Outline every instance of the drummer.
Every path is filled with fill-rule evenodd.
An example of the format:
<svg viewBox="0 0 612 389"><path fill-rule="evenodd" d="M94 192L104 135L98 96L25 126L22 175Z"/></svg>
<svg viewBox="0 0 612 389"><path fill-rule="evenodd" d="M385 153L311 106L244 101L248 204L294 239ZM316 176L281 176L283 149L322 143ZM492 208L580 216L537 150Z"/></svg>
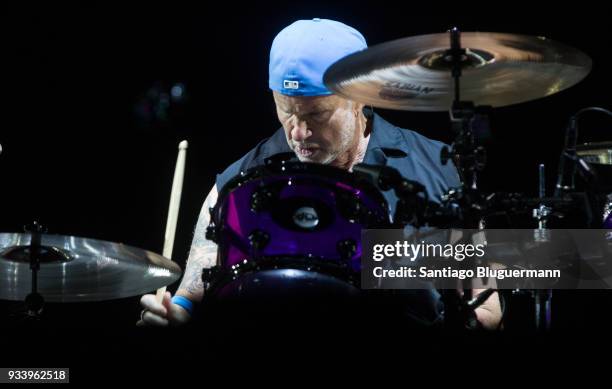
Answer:
<svg viewBox="0 0 612 389"><path fill-rule="evenodd" d="M206 198L200 213L183 279L174 297L167 292L162 303L158 303L154 295L144 295L141 300L143 311L139 324L163 326L181 324L190 321L194 307L203 297L202 269L216 266L217 245L204 237L209 221L209 209L216 204L219 188L242 171L264 164L266 159L282 153L293 153L299 161L325 164L348 170L360 162L394 167L407 178L424 184L430 199L437 200L448 188L460 186L457 169L450 163L442 165L439 158L443 143L429 139L415 132L394 126L362 104L333 94L322 82L324 71L335 62L347 55L367 48L366 41L360 32L340 22L325 19L298 20L281 31L272 42L269 64L269 87L272 91L278 118L283 126L216 177L216 183ZM478 321L485 328L496 328L501 320L501 312L499 298L496 292L476 310ZM393 213L396 200L392 191L386 191L385 195ZM474 296L483 290L473 290Z"/></svg>

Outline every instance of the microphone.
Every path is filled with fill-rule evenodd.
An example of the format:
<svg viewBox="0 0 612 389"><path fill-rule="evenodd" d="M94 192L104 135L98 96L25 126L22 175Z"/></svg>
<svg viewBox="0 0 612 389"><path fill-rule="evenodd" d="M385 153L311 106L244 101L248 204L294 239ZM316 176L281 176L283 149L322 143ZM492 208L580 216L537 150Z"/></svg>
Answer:
<svg viewBox="0 0 612 389"><path fill-rule="evenodd" d="M586 163L576 156L576 148L578 133L578 118L583 114L587 112L597 112L605 114L612 118L612 112L606 109L599 107L588 107L580 110L570 118L566 132L565 141L565 147L561 155L559 163L558 177L555 192L555 197L560 196L562 191L574 190L575 186L575 174L578 167L580 174L592 180L597 178L594 171L588 167ZM569 159L572 164L571 168L567 172L565 164Z"/></svg>
<svg viewBox="0 0 612 389"><path fill-rule="evenodd" d="M572 155L566 152L564 154L566 158L570 159L574 163L573 167L574 173L577 169L577 171L580 176L585 182L591 185L599 183L599 177L597 172L582 158L576 155Z"/></svg>

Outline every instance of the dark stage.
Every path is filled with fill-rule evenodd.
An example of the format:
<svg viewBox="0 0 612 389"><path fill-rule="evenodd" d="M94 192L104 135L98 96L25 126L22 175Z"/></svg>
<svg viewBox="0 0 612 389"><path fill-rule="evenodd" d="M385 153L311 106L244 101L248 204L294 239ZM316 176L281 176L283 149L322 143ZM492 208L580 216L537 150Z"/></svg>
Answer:
<svg viewBox="0 0 612 389"><path fill-rule="evenodd" d="M612 27L607 12L592 4L521 6L513 2L465 6L383 4L379 2L312 2L206 5L199 7L119 4L3 6L0 19L3 64L0 127L0 180L0 232L22 232L25 225L39 220L52 233L119 242L161 254L178 142L189 140L181 204L172 259L184 268L200 208L218 173L280 127L268 83L268 58L271 41L278 31L295 20L318 17L339 20L361 31L370 46L402 37L444 32L454 25L465 31L503 32L547 37L582 51L592 59L592 71L582 82L557 94L529 102L494 109L490 114L491 137L487 142L487 166L480 179L480 189L487 192L502 191L537 196L539 163L545 164L547 193L552 196L568 118L583 107L596 106L612 109ZM367 331L374 326L378 336L384 336L383 325L365 320L348 330L343 324L321 331L322 321L296 325L301 332L318 334L312 338L299 336L287 329L297 323L284 322L281 329L252 330L249 322L232 332L215 327L217 336L202 336L203 328L194 322L184 329L138 329L134 326L140 315L139 296L106 301L81 303L47 303L43 318L36 322L15 318L21 302L0 301L0 366L71 366L73 381L87 382L95 372L105 372L104 379L113 382L113 363L125 374L139 377L134 357L155 361L155 353L177 364L243 355L252 360L267 352L280 361L287 355L322 355L337 362L351 353L381 349ZM517 304L506 334L470 336L434 333L424 338L410 338L433 359L449 339L464 351L472 346L505 348L525 355L531 346L541 350L562 339L592 336L592 342L609 341L612 294L609 290L579 291L563 290L554 293L552 330L540 335L521 320L525 306ZM396 125L449 144L454 140L447 112L407 112L375 109L381 116ZM578 143L612 140L612 120L604 115L588 114L581 119ZM396 340L385 347L392 353L409 340ZM84 361L88 358L107 365L102 368ZM389 323L392 335L404 331ZM430 339L439 348L430 348L424 339ZM179 282L168 286L174 293Z"/></svg>

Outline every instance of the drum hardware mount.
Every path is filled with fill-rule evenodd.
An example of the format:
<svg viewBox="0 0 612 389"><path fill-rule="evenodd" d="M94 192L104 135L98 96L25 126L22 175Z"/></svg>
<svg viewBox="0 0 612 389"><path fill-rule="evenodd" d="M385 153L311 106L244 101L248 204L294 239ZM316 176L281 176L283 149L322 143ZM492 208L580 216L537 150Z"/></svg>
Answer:
<svg viewBox="0 0 612 389"><path fill-rule="evenodd" d="M443 165L447 164L449 160L453 161L461 177L462 187L460 192L454 192L455 195L459 195L464 209L471 212L463 212L463 228L476 228L481 218L480 212L475 213L470 211L480 211L484 208L484 199L478 191L478 172L482 171L486 164L486 152L483 146L478 143L489 137L490 132L488 116L491 106L474 106L473 102L461 100L461 87L462 65L470 59L466 54L466 49L461 47L461 32L456 26L449 30L450 46L443 58L451 64L451 72L454 83L454 98L450 112L450 117L452 129L456 136L454 141L450 148L444 147L441 152L440 158Z"/></svg>
<svg viewBox="0 0 612 389"><path fill-rule="evenodd" d="M30 226L27 226L23 229L31 233L30 253L30 267L32 274L32 281L31 292L26 296L25 301L27 312L29 316L38 319L42 315L44 307L44 298L38 291L38 272L40 268L41 240L41 234L46 232L46 228L35 220Z"/></svg>
<svg viewBox="0 0 612 389"><path fill-rule="evenodd" d="M218 244L218 233L217 228L211 218L211 223L207 226L205 236L206 239ZM211 211L212 213L212 209L211 207Z"/></svg>
<svg viewBox="0 0 612 389"><path fill-rule="evenodd" d="M450 117L452 129L456 136L454 141L450 148L444 147L440 155L441 162L444 166L452 159L460 175L462 184L461 191L454 193L460 195L463 208L463 228L478 228L482 219L482 212L485 207L485 200L478 190L478 173L484 169L486 162L486 150L478 143L489 136L488 115L491 107L485 106L476 107L473 102L461 100L461 86L462 64L470 59L466 54L466 49L461 47L461 32L456 26L449 30L450 48L444 53L444 60L451 63L451 72L454 83L454 98L450 112ZM493 293L494 289L489 289L472 299L472 290L465 280L460 280L460 287L463 291L463 296L458 296L456 290L445 290L441 293L445 308L444 320L446 328L459 328L463 326L474 327L477 323L474 311L480 305Z"/></svg>
<svg viewBox="0 0 612 389"><path fill-rule="evenodd" d="M394 190L398 200L395 213L393 217L393 223L396 227L401 228L407 224L412 224L416 226L420 226L424 224L426 220L426 210L428 201L425 187L417 181L409 180L405 178L394 168L387 166L382 166L366 164L359 164L354 167L354 171L361 173L369 177L372 182L382 191ZM423 198L419 197L419 193L423 195Z"/></svg>
<svg viewBox="0 0 612 389"><path fill-rule="evenodd" d="M547 289L543 290L537 289L533 291L535 313L534 313L536 330L549 330L551 326L552 312L552 289ZM550 231L547 227L547 222L553 209L541 203L538 207L533 210L533 218L537 220L539 228L534 231L535 235L534 238L535 242L550 242ZM538 192L540 200L546 198L545 164L540 164L538 168Z"/></svg>
<svg viewBox="0 0 612 389"><path fill-rule="evenodd" d="M45 247L41 245L41 234L46 233L46 228L37 221L33 221L32 223L24 226L23 228L25 232L30 234L30 243L26 246L17 246L9 248L1 253L3 258L12 262L19 262L28 263L31 274L31 284L29 292L23 301L25 308L23 312L25 317L29 319L38 320L42 318L45 302L44 298L38 289L38 275L41 263L64 261L71 259L59 251L52 247Z"/></svg>

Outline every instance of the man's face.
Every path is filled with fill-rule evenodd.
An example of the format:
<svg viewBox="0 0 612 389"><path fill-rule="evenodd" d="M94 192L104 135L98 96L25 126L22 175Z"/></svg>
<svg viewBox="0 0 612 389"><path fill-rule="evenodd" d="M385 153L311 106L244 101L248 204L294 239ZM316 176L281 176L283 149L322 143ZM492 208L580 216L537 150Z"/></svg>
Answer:
<svg viewBox="0 0 612 389"><path fill-rule="evenodd" d="M357 136L359 129L359 114L363 106L335 95L306 97L300 96L287 96L274 91L274 97L278 117L284 129L288 144L302 162L314 162L324 164L331 164L353 147L357 146Z"/></svg>

